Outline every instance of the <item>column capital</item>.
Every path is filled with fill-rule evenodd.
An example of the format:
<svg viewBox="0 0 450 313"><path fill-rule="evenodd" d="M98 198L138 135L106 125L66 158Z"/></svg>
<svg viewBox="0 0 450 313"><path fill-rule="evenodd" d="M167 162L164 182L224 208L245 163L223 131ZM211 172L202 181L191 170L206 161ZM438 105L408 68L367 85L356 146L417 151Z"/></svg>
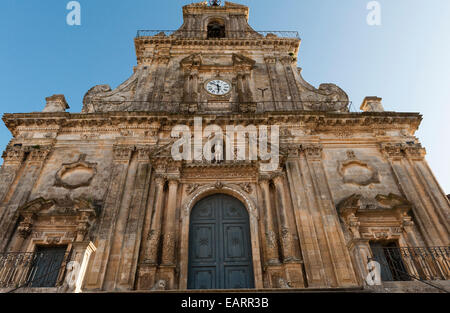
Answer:
<svg viewBox="0 0 450 313"><path fill-rule="evenodd" d="M280 149L287 158L295 158L299 157L301 152L303 149L301 144L284 144L286 145L282 145Z"/></svg>
<svg viewBox="0 0 450 313"><path fill-rule="evenodd" d="M308 159L314 160L318 160L322 159L323 146L322 145L317 143L318 144L302 144L302 150L307 158Z"/></svg>
<svg viewBox="0 0 450 313"><path fill-rule="evenodd" d="M150 158L151 154L153 151L152 147L148 146L137 146L136 148L138 161L142 162L146 162L150 163Z"/></svg>
<svg viewBox="0 0 450 313"><path fill-rule="evenodd" d="M161 174L156 174L155 176L155 180L156 184L160 186L164 185L164 184L166 181L167 180L165 175Z"/></svg>
<svg viewBox="0 0 450 313"><path fill-rule="evenodd" d="M167 180L169 184L169 188L171 186L178 185L180 182L180 178L177 176L169 176L171 175L167 176Z"/></svg>
<svg viewBox="0 0 450 313"><path fill-rule="evenodd" d="M134 149L134 146L130 145L114 145L113 148L113 153L114 161L129 161L131 157L132 153Z"/></svg>
<svg viewBox="0 0 450 313"><path fill-rule="evenodd" d="M379 146L381 151L387 158L394 159L400 159L406 157L413 159L423 160L426 154L426 150L422 146L420 143L416 143L410 142L412 143L383 143Z"/></svg>
<svg viewBox="0 0 450 313"><path fill-rule="evenodd" d="M2 155L2 159L3 158L5 163L10 163L19 164L23 162L24 161L25 151L24 147L20 144L21 145L13 145L9 144L6 148Z"/></svg>
<svg viewBox="0 0 450 313"><path fill-rule="evenodd" d="M284 182L283 181L285 177L286 176L284 172L280 171L279 171L272 173L272 179L274 182L276 184L280 182Z"/></svg>
<svg viewBox="0 0 450 313"><path fill-rule="evenodd" d="M270 181L272 177L271 177L270 173L260 173L258 179L259 183L264 184L268 184Z"/></svg>

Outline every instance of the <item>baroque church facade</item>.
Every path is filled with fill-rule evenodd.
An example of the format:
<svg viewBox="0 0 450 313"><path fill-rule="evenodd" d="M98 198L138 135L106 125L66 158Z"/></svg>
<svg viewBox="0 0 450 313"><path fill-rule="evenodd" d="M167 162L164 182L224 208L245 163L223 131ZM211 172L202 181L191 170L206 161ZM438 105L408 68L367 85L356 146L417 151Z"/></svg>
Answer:
<svg viewBox="0 0 450 313"><path fill-rule="evenodd" d="M4 162L0 171L0 290L44 288L60 292L131 291L205 289L357 289L368 285L372 260L380 264L382 286L397 282L414 283L418 278L446 287L449 279L449 202L425 160L425 150L414 135L422 119L420 114L385 111L379 97L366 97L358 114L350 112L348 95L335 84L321 84L317 89L305 81L296 63L301 39L296 32L257 32L248 24L249 8L229 1L223 6L202 2L183 6L183 25L176 31L140 31L135 39L137 63L130 78L113 90L107 85L96 85L85 94L81 113L65 112L69 107L63 95L49 96L41 113L5 114L3 120L13 137L3 154ZM253 146L249 132L237 140L237 148L217 154L218 148L213 146L214 158L175 159L171 150L176 140L172 131L176 125L184 125L201 142L192 149L200 152L212 133L205 130L211 124L223 129L228 125L261 128L278 129L279 160L274 168L267 169L262 159L234 158L236 150Z"/></svg>

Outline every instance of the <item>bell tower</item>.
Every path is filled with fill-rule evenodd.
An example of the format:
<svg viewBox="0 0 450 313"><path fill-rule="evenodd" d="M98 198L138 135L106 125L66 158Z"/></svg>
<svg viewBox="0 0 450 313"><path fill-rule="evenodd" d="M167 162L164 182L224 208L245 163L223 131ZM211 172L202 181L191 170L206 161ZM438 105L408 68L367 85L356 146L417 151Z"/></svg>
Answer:
<svg viewBox="0 0 450 313"><path fill-rule="evenodd" d="M296 111L303 110L347 112L349 102L347 94L334 84L323 84L317 89L303 80L301 70L297 66L299 48L301 40L297 31L256 31L248 24L249 8L243 5L227 2L221 5L221 1L204 1L183 6L183 23L179 29L171 31L143 30L139 31L135 40L137 63L133 76L113 91L106 85L100 85L89 90L84 99L83 112L126 111L138 111L183 112L189 114L213 114L254 113L272 111Z"/></svg>

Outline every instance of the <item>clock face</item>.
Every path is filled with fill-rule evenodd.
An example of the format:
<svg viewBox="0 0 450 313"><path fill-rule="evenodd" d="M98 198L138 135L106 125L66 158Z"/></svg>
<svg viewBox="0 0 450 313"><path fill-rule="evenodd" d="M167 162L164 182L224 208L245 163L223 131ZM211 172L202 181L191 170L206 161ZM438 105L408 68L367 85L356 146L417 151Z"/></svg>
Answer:
<svg viewBox="0 0 450 313"><path fill-rule="evenodd" d="M207 83L206 85L206 89L210 94L217 95L224 95L230 92L231 90L230 84L228 82L221 80L219 80L215 79L217 80L212 80Z"/></svg>

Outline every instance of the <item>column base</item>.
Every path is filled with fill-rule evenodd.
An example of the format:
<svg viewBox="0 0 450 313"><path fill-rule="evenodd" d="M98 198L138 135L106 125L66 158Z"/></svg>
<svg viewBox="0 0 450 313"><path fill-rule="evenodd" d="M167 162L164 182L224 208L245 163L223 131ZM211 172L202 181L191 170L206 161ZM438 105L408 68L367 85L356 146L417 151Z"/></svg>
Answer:
<svg viewBox="0 0 450 313"><path fill-rule="evenodd" d="M137 290L150 290L155 287L156 278L157 266L158 265L152 264L148 264L142 263L139 268L139 272L137 282Z"/></svg>
<svg viewBox="0 0 450 313"><path fill-rule="evenodd" d="M164 284L162 283L164 282L165 284L165 290L173 290L175 287L175 278L176 266L174 265L162 265L159 267L158 276L158 283Z"/></svg>

